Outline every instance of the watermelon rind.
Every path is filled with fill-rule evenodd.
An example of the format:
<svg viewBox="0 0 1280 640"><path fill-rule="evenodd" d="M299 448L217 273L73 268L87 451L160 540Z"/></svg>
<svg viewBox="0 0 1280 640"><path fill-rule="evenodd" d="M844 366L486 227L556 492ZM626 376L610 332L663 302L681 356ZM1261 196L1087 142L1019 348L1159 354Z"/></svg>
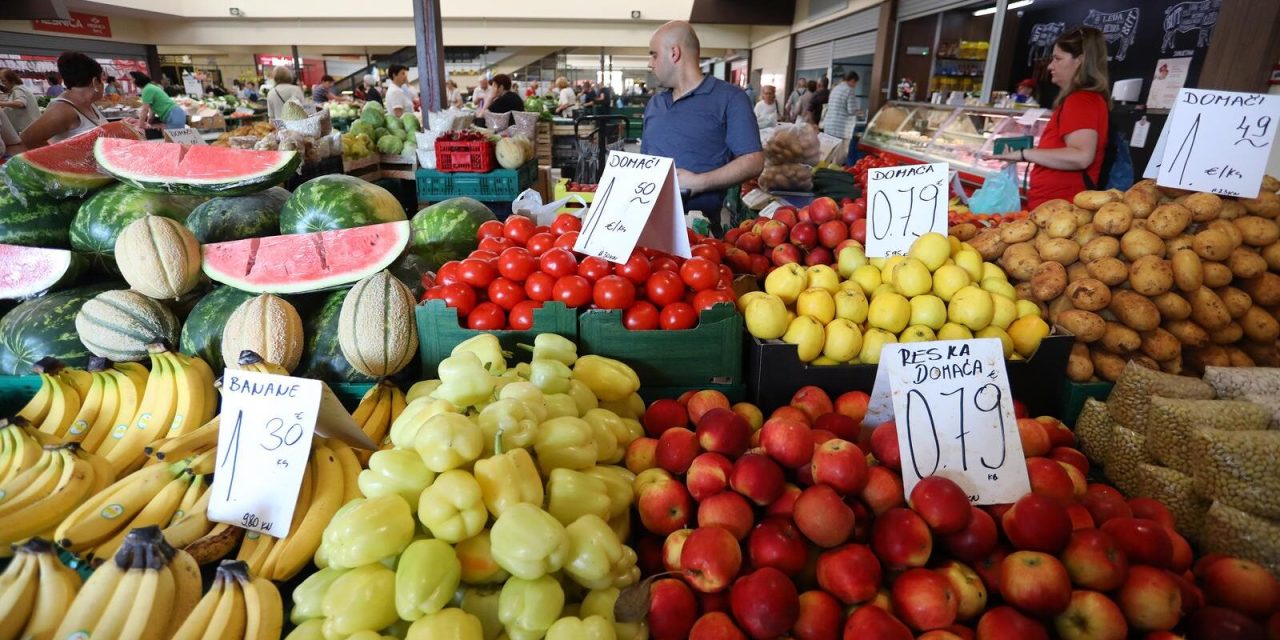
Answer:
<svg viewBox="0 0 1280 640"><path fill-rule="evenodd" d="M228 150L246 153L268 153L277 155L277 160L265 169L245 172L230 178L212 179L201 179L188 176L174 176L161 174L158 167L150 173L144 173L124 167L117 161L118 157L147 150L154 145L176 144L173 143L142 142L135 144L122 144L117 140L98 140L94 147L94 157L102 170L120 181L146 191L157 193L212 196L227 195L244 195L259 192L285 181L297 171L303 158L295 151L272 151Z"/></svg>
<svg viewBox="0 0 1280 640"><path fill-rule="evenodd" d="M406 220L405 211L394 195L384 188L355 177L338 174L317 176L298 186L293 192L280 213L280 234L299 234L333 230Z"/></svg>
<svg viewBox="0 0 1280 640"><path fill-rule="evenodd" d="M318 379L328 382L373 382L373 378L364 374L352 367L341 351L337 337L341 307L350 287L344 287L333 291L315 295L324 297L317 308L304 316L304 349L298 368L293 372L295 376Z"/></svg>
<svg viewBox="0 0 1280 640"><path fill-rule="evenodd" d="M279 231L279 214L291 194L285 188L273 187L259 193L241 196L222 196L213 198L197 207L187 218L186 225L201 244L277 235Z"/></svg>
<svg viewBox="0 0 1280 640"><path fill-rule="evenodd" d="M102 292L111 289L117 289L127 286L120 282L108 282L81 286L45 295L22 303L0 318L0 376L30 375L32 364L44 357L53 356L69 366L83 368L91 355L81 342L75 327L75 318L84 302Z"/></svg>
<svg viewBox="0 0 1280 640"><path fill-rule="evenodd" d="M70 248L70 234L69 229L81 202L75 199L57 200L41 196L29 196L25 204L8 189L0 188L0 243L45 248Z"/></svg>
<svg viewBox="0 0 1280 640"><path fill-rule="evenodd" d="M216 286L199 300L188 314L182 327L179 345L180 351L187 354L200 356L216 371L221 371L225 365L222 359L221 350L222 335L227 319L241 303L253 298L255 294L244 292L228 286Z"/></svg>
<svg viewBox="0 0 1280 640"><path fill-rule="evenodd" d="M484 222L497 219L490 209L482 203L470 197L456 197L432 205L419 211L412 219L413 237L410 250L425 260L430 270L436 270L447 261L462 259L477 247L477 231Z"/></svg>
<svg viewBox="0 0 1280 640"><path fill-rule="evenodd" d="M19 154L4 165L4 177L11 191L23 202L33 197L49 197L57 199L81 197L112 182L113 178L100 172L91 155L93 144L100 137L143 140L143 133L124 122L116 121L96 128L65 140Z"/></svg>
<svg viewBox="0 0 1280 640"><path fill-rule="evenodd" d="M73 284L88 262L84 257L67 250L27 247L16 245L0 244L0 299L27 300L41 295L49 291Z"/></svg>
<svg viewBox="0 0 1280 640"><path fill-rule="evenodd" d="M256 293L287 294L315 292L348 285L388 267L402 255L410 240L410 222L398 221L352 229L342 229L306 234L285 235L268 238L256 238L204 245L202 270L211 280L245 291ZM389 240L379 244L384 250L371 256L357 268L333 272L324 277L313 278L299 269L278 280L266 281L263 269L256 272L252 268L259 265L267 268L291 266L274 264L271 260L260 259L260 248L265 244L288 243L289 249L281 254L308 257L308 252L320 252L317 262L325 263L326 242L331 241L337 247L359 247L365 240L355 240L356 234L368 233L371 227L376 227L378 233L389 233Z"/></svg>
<svg viewBox="0 0 1280 640"><path fill-rule="evenodd" d="M70 225L70 244L73 249L84 254L92 260L96 267L115 273L119 272L114 258L115 242L122 230L132 222L148 215L162 216L184 223L191 211L204 201L203 197L150 193L125 184L117 184L97 192L83 202Z"/></svg>

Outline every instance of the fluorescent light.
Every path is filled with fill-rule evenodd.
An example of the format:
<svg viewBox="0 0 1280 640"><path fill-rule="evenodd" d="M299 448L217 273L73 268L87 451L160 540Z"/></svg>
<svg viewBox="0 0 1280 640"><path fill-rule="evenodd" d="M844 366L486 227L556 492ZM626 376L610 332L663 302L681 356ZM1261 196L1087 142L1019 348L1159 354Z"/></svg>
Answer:
<svg viewBox="0 0 1280 640"><path fill-rule="evenodd" d="M1008 4L1007 10L1013 10L1032 5L1034 0L1017 0ZM974 11L972 15L976 17L981 16L994 14L996 11L996 7L990 7Z"/></svg>

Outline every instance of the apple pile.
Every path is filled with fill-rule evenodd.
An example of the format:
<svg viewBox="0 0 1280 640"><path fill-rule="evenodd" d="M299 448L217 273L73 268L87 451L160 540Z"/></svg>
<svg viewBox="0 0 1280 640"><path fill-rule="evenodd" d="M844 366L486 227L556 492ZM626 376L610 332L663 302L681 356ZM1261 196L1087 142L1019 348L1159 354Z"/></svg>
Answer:
<svg viewBox="0 0 1280 640"><path fill-rule="evenodd" d="M738 227L728 230L724 237L725 262L737 273L748 273L762 278L771 269L787 264L802 264L806 266L819 264L834 265L841 250L847 246L861 247L866 238L866 200L862 197L839 204L830 197L819 197L800 209L787 206L777 209L771 218L761 216L743 221Z"/></svg>
<svg viewBox="0 0 1280 640"><path fill-rule="evenodd" d="M733 405L718 391L701 391L651 403L642 420L647 435L631 443L624 461L635 474L636 507L643 530L636 541L642 571L651 577L647 623L654 640L725 640L787 636L799 640L837 639L1120 640L1134 636L1155 640L1263 640L1280 630L1280 581L1255 563L1211 554L1196 560L1165 506L1147 497L1128 500L1109 485L1088 482L1089 460L1076 448L1074 433L1052 417L1017 420L1032 490L1011 505L973 506L957 483L939 476L925 478L904 496L895 423L888 421L861 438L868 395L854 390L834 399L817 387L805 387L766 420L758 408L745 402Z"/></svg>

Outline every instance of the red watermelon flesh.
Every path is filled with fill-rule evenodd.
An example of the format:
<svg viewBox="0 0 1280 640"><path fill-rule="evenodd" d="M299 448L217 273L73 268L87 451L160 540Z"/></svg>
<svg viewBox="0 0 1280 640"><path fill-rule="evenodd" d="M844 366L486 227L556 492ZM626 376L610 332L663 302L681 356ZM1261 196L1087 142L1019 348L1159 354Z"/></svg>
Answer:
<svg viewBox="0 0 1280 640"><path fill-rule="evenodd" d="M208 146L112 139L105 139L95 143L94 154L99 166L107 173L144 191L204 195L234 195L257 192L284 181L297 169L302 159L296 151L261 151Z"/></svg>
<svg viewBox="0 0 1280 640"><path fill-rule="evenodd" d="M81 196L112 181L111 177L101 172L93 156L94 143L101 138L123 139L138 141L143 139L143 133L122 121L117 121L96 128L60 142L27 151L13 158L5 167L6 176L16 194L23 198L27 193L44 195L60 199Z"/></svg>
<svg viewBox="0 0 1280 640"><path fill-rule="evenodd" d="M203 245L203 270L212 279L246 292L281 294L311 292L350 284L388 267L404 252L411 234L409 221L399 221L339 230L256 238Z"/></svg>
<svg viewBox="0 0 1280 640"><path fill-rule="evenodd" d="M85 259L68 250L38 248L6 244L0 244L0 299L24 300L36 297L59 286L71 283L84 267Z"/></svg>

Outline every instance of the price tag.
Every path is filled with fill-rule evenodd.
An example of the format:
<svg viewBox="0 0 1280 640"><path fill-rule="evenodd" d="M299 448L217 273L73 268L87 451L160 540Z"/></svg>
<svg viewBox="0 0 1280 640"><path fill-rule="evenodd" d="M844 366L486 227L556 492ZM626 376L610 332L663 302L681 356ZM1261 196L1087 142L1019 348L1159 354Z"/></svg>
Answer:
<svg viewBox="0 0 1280 640"><path fill-rule="evenodd" d="M1030 108L1018 118L1016 122L1021 125L1029 127L1034 125L1036 121L1048 113L1048 110L1043 108Z"/></svg>
<svg viewBox="0 0 1280 640"><path fill-rule="evenodd" d="M1280 95L1216 91L1184 88L1179 92L1175 106L1166 125L1167 139L1160 162L1157 185L1246 198L1257 198L1280 120Z"/></svg>
<svg viewBox="0 0 1280 640"><path fill-rule="evenodd" d="M204 92L202 85L198 79L191 75L187 75L183 77L184 92L190 97L195 98L203 98Z"/></svg>
<svg viewBox="0 0 1280 640"><path fill-rule="evenodd" d="M280 538L288 534L310 452L322 393L321 381L253 372L227 370L223 378L221 423L217 449L217 459L208 512L208 518Z"/></svg>
<svg viewBox="0 0 1280 640"><path fill-rule="evenodd" d="M916 483L924 477L939 475L955 481L968 495L971 503L981 505L1010 503L1031 491L1012 403L1001 343L997 338L885 345L880 363L890 385L900 451L905 494L909 496Z"/></svg>
<svg viewBox="0 0 1280 640"><path fill-rule="evenodd" d="M661 157L614 151L608 155L605 169L599 181L595 197L574 247L574 251L618 263L626 262L638 244L688 258L691 254L684 220L685 214L672 158Z"/></svg>
<svg viewBox="0 0 1280 640"><path fill-rule="evenodd" d="M1147 138L1149 134L1150 122L1144 117L1135 122L1129 145L1134 148L1143 148L1146 144Z"/></svg>
<svg viewBox="0 0 1280 640"><path fill-rule="evenodd" d="M164 129L164 137L170 142L191 145L201 145L206 144L198 130L190 127L185 127L174 129Z"/></svg>
<svg viewBox="0 0 1280 640"><path fill-rule="evenodd" d="M867 184L868 219L867 230L867 257L880 257L905 255L916 238L930 232L946 233L948 226L948 189L949 170L947 162L869 169Z"/></svg>

